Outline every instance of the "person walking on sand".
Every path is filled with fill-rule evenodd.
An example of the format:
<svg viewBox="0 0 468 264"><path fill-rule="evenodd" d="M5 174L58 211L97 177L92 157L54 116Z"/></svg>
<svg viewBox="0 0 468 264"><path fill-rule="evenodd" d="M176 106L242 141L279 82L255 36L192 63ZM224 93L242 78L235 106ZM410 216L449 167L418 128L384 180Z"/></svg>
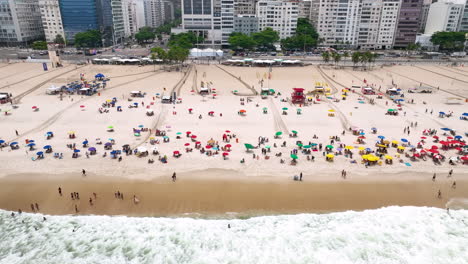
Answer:
<svg viewBox="0 0 468 264"><path fill-rule="evenodd" d="M451 177L453 173L453 169L451 169L448 174L448 177Z"/></svg>
<svg viewBox="0 0 468 264"><path fill-rule="evenodd" d="M452 188L455 189L456 189L456 181L454 181L452 185Z"/></svg>
<svg viewBox="0 0 468 264"><path fill-rule="evenodd" d="M176 180L176 172L174 172L172 176L172 179L174 183Z"/></svg>
<svg viewBox="0 0 468 264"><path fill-rule="evenodd" d="M436 179L436 174L435 172L432 178L433 183Z"/></svg>
<svg viewBox="0 0 468 264"><path fill-rule="evenodd" d="M39 207L38 203L35 203L36 211L39 211Z"/></svg>
<svg viewBox="0 0 468 264"><path fill-rule="evenodd" d="M299 180L302 181L303 175L302 171L300 174L300 176Z"/></svg>
<svg viewBox="0 0 468 264"><path fill-rule="evenodd" d="M62 195L62 190L60 186L58 189L58 192L61 197Z"/></svg>
<svg viewBox="0 0 468 264"><path fill-rule="evenodd" d="M92 198L89 198L89 203L92 207L93 206L93 202Z"/></svg>
<svg viewBox="0 0 468 264"><path fill-rule="evenodd" d="M76 204L75 207L75 212L78 213L78 208Z"/></svg>
<svg viewBox="0 0 468 264"><path fill-rule="evenodd" d="M442 198L442 194L440 189L439 188L438 194L438 198L441 199Z"/></svg>
<svg viewBox="0 0 468 264"><path fill-rule="evenodd" d="M85 169L82 169L82 175L85 176L86 176L86 172Z"/></svg>
<svg viewBox="0 0 468 264"><path fill-rule="evenodd" d="M16 130L15 129L16 136L19 136L19 132Z"/></svg>
<svg viewBox="0 0 468 264"><path fill-rule="evenodd" d="M35 212L35 208L33 204L31 204L31 208L33 212Z"/></svg>

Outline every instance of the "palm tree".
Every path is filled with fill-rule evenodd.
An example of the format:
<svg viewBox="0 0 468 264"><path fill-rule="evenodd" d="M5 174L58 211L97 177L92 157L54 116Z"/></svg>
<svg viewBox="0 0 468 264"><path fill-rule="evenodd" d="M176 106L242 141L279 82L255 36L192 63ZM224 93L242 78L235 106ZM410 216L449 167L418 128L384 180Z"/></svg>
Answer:
<svg viewBox="0 0 468 264"><path fill-rule="evenodd" d="M334 52L332 56L336 65L337 66L342 57L341 54Z"/></svg>
<svg viewBox="0 0 468 264"><path fill-rule="evenodd" d="M356 63L357 65L361 60L361 53L359 52L353 52L351 58L355 68L356 67Z"/></svg>
<svg viewBox="0 0 468 264"><path fill-rule="evenodd" d="M330 61L330 54L327 50L327 52L323 52L322 55L323 60L326 64L327 63Z"/></svg>
<svg viewBox="0 0 468 264"><path fill-rule="evenodd" d="M350 57L350 55L348 51L346 51L343 53L344 61L343 59L345 65L346 59Z"/></svg>

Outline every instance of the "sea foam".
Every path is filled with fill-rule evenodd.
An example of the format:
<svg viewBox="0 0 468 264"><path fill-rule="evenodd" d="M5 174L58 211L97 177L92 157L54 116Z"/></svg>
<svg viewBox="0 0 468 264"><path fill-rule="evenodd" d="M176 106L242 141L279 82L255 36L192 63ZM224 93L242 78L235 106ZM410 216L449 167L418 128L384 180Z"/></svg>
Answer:
<svg viewBox="0 0 468 264"><path fill-rule="evenodd" d="M43 215L26 213L12 217L8 211L0 211L0 264L33 263L62 264L87 263L111 264L130 263L243 263L282 263L331 263L335 264L358 263L386 264L391 263L439 263L462 264L468 263L468 210L452 210L449 215L445 210L435 208L415 207L388 207L380 209L357 212L351 211L338 213L265 216L246 219L223 219L215 220L184 218L150 218L95 216L46 216L47 220L43 221Z"/></svg>

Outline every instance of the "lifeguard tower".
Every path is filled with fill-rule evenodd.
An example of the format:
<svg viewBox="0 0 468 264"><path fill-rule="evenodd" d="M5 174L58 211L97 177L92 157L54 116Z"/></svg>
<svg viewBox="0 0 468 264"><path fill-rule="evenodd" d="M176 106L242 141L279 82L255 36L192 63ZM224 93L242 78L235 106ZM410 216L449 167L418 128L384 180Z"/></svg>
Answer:
<svg viewBox="0 0 468 264"><path fill-rule="evenodd" d="M293 88L293 93L291 94L292 102L292 103L297 104L304 104L305 102L306 96L305 98L304 89L302 88Z"/></svg>

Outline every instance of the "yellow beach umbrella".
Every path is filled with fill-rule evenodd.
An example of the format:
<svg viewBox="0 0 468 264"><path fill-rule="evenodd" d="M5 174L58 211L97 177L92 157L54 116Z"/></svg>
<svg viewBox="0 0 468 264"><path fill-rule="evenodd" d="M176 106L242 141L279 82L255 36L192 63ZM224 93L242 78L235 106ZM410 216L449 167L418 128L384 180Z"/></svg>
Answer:
<svg viewBox="0 0 468 264"><path fill-rule="evenodd" d="M109 103L113 101L109 99L105 101Z"/></svg>
<svg viewBox="0 0 468 264"><path fill-rule="evenodd" d="M75 134L75 132L73 131L69 131L68 134Z"/></svg>
<svg viewBox="0 0 468 264"><path fill-rule="evenodd" d="M394 140L393 139L392 144L398 144L400 143L396 140Z"/></svg>
<svg viewBox="0 0 468 264"><path fill-rule="evenodd" d="M326 157L330 158L334 158L334 154L327 154Z"/></svg>
<svg viewBox="0 0 468 264"><path fill-rule="evenodd" d="M335 110L331 109L327 111L331 112L335 112Z"/></svg>
<svg viewBox="0 0 468 264"><path fill-rule="evenodd" d="M352 146L348 146L350 145L346 146L345 145L345 149L351 150L355 148Z"/></svg>
<svg viewBox="0 0 468 264"><path fill-rule="evenodd" d="M377 146L382 148L386 148L387 146L380 144L377 145Z"/></svg>
<svg viewBox="0 0 468 264"><path fill-rule="evenodd" d="M393 157L389 155L385 155L385 158L391 160L393 159Z"/></svg>
<svg viewBox="0 0 468 264"><path fill-rule="evenodd" d="M371 156L369 155L362 155L362 157L361 155L362 159L366 160Z"/></svg>
<svg viewBox="0 0 468 264"><path fill-rule="evenodd" d="M361 147L363 146L357 148L360 150L365 150L365 147Z"/></svg>
<svg viewBox="0 0 468 264"><path fill-rule="evenodd" d="M406 148L402 146L398 146L397 148L401 150L404 150Z"/></svg>
<svg viewBox="0 0 468 264"><path fill-rule="evenodd" d="M377 161L381 158L374 156L372 156L367 159L370 161Z"/></svg>

